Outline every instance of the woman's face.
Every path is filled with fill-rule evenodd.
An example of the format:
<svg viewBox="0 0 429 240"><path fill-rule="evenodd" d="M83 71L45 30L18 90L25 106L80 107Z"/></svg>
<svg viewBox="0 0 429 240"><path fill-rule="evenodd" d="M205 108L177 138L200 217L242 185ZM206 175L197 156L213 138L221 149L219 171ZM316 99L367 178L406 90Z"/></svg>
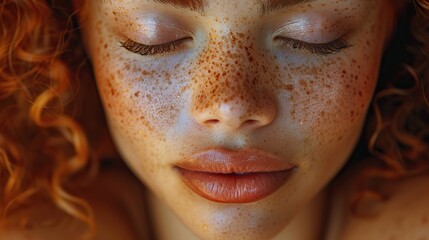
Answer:
<svg viewBox="0 0 429 240"><path fill-rule="evenodd" d="M366 113L376 82L381 55L392 28L394 15L390 0L244 0L236 1L220 0L194 1L150 0L89 0L81 18L84 41L93 64L95 76L113 137L124 159L145 184L181 218L195 233L204 238L237 238L251 235L254 239L265 239L277 233L329 182L349 157L359 137Z"/></svg>

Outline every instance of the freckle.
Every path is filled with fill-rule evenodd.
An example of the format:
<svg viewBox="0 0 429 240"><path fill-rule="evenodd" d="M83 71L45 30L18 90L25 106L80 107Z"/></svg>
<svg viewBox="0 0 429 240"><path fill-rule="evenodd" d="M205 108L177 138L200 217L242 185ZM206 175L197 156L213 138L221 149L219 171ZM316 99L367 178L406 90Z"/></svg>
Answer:
<svg viewBox="0 0 429 240"><path fill-rule="evenodd" d="M136 97L139 97L140 93L140 91L138 91L134 93L135 98Z"/></svg>

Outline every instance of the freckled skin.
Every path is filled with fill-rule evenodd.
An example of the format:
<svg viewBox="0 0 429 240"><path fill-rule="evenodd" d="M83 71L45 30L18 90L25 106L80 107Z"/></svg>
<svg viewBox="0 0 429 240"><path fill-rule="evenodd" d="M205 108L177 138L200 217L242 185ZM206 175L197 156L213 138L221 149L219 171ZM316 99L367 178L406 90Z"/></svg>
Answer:
<svg viewBox="0 0 429 240"><path fill-rule="evenodd" d="M225 122L228 127L235 128L242 124L252 124L258 121L271 121L276 112L274 101L271 96L270 92L274 90L269 83L273 81L275 77L273 73L268 78L260 77L261 73L267 75L268 69L265 59L259 54L255 53L250 33L235 33L231 32L222 34L220 37L213 28L209 34L210 40L208 46L198 58L196 64L196 70L192 77L192 112L198 122L203 125L210 127L222 126L217 122L221 121ZM226 110L238 116L235 118L219 118ZM270 86L270 89L266 89L266 86Z"/></svg>
<svg viewBox="0 0 429 240"><path fill-rule="evenodd" d="M237 1L211 0L205 15L157 4L151 1L91 1L88 5L90 15L81 18L84 41L93 64L96 79L114 140L124 159L145 184L182 219L185 224L199 237L213 239L269 239L284 229L300 209L308 207L308 203L329 181L347 160L358 139L376 82L382 51L393 21L388 0L374 1L350 0L344 1L322 0L261 16L257 1ZM257 148L277 154L298 168L286 185L267 198L248 204L220 204L201 198L186 187L173 169L175 163L185 157L211 147L220 147L232 149ZM161 15L165 22L160 21L156 27L164 29L161 35L171 42L171 25L177 31L192 34L192 40L176 51L145 57L127 50L119 44L131 37L137 43L141 38L164 43L165 39L152 38L156 31L147 28L148 16ZM282 37L295 38L304 41L331 41L343 35L353 46L325 56L289 46L281 46L273 34L288 23L305 21L301 28L291 26L282 32Z"/></svg>

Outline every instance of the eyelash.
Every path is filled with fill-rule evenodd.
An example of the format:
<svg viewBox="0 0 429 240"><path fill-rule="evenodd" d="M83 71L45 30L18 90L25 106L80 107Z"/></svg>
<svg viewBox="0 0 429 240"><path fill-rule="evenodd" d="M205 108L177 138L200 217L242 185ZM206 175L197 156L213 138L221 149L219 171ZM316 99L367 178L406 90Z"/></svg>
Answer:
<svg viewBox="0 0 429 240"><path fill-rule="evenodd" d="M324 56L335 53L339 52L344 49L351 47L352 45L343 39L339 39L326 43L310 43L302 41L292 39L288 38L279 38L281 45L295 49L301 50L305 50L312 54L315 54ZM162 44L154 45L146 45L135 42L129 39L125 41L120 42L122 47L131 52L139 54L144 56L151 55L155 55L172 52L177 50L183 48L185 42L191 38L185 38Z"/></svg>
<svg viewBox="0 0 429 240"><path fill-rule="evenodd" d="M122 47L123 47L127 50L134 53L137 53L144 56L151 55L156 55L164 53L166 53L178 50L184 47L185 41L189 40L189 38L184 38L182 39L176 40L174 41L156 45L146 45L135 42L129 39L120 43Z"/></svg>
<svg viewBox="0 0 429 240"><path fill-rule="evenodd" d="M290 47L291 48L301 50L305 50L312 54L315 54L324 56L335 53L339 52L342 50L353 46L353 45L341 38L330 42L324 43L310 43L302 41L292 39L288 38L278 38L281 42L282 46Z"/></svg>

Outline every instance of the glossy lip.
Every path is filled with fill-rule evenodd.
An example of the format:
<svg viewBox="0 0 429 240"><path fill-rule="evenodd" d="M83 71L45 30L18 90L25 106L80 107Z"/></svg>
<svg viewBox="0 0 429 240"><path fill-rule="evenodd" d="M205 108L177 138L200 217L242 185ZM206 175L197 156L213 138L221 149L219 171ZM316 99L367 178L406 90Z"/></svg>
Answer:
<svg viewBox="0 0 429 240"><path fill-rule="evenodd" d="M184 159L175 165L184 183L194 192L200 196L212 201L226 203L246 203L258 201L268 196L284 185L289 178L295 166L284 160L282 160L275 155L256 149L250 149L235 151L215 148L194 154L188 158Z"/></svg>

